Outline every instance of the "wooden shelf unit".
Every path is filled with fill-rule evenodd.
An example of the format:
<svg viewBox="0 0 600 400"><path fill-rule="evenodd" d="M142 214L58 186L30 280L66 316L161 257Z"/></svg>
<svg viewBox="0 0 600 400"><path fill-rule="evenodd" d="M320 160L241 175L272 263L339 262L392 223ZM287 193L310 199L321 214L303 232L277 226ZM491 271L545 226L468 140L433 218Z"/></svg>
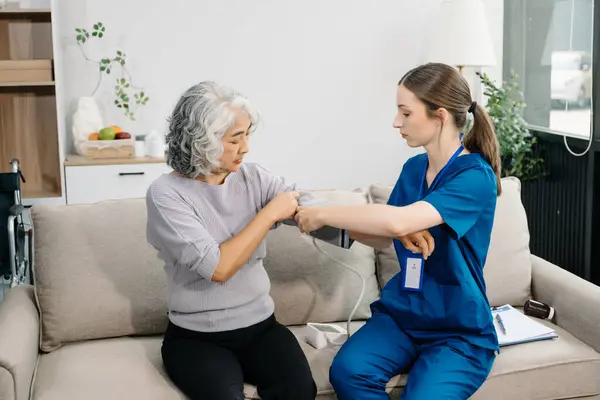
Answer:
<svg viewBox="0 0 600 400"><path fill-rule="evenodd" d="M38 82L0 82L0 88L13 87L33 87L38 86L42 87L49 86L55 86L55 82L53 81L40 81Z"/></svg>
<svg viewBox="0 0 600 400"><path fill-rule="evenodd" d="M51 12L50 8L4 8L0 9L0 14L20 15L39 14L50 14Z"/></svg>
<svg viewBox="0 0 600 400"><path fill-rule="evenodd" d="M24 199L62 197L61 171L55 82L53 72L52 78L45 81L20 82L0 81L0 172L7 172L10 168L9 162L14 158L18 158L26 183L22 184L22 194ZM50 9L0 9L0 61L12 60L53 60L52 20Z"/></svg>

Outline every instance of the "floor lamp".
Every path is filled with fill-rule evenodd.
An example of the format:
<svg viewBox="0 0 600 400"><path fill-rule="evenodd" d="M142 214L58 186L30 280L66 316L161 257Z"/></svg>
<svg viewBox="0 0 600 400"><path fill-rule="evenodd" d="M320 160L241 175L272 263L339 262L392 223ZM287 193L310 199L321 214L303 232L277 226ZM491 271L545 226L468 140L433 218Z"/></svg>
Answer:
<svg viewBox="0 0 600 400"><path fill-rule="evenodd" d="M482 0L443 0L440 6L439 17L433 28L432 35L428 44L426 54L427 60L431 62L440 62L450 65L456 66L462 74L464 67L473 67L477 68L496 65L496 60L493 43L491 37L487 18ZM481 102L481 85L479 84L473 88L475 100Z"/></svg>

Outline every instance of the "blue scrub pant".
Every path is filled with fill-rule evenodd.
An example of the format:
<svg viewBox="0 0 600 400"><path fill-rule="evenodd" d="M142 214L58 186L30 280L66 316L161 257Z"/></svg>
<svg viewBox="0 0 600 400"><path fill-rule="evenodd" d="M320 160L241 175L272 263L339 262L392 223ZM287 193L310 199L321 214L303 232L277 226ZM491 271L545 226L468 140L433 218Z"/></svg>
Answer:
<svg viewBox="0 0 600 400"><path fill-rule="evenodd" d="M424 344L416 344L396 323L389 315L377 312L344 344L334 359L330 371L330 380L339 400L359 399L364 400L389 400L384 387L393 376L410 371L409 377L401 399L449 399L456 400L467 399L474 394L487 378L495 358L494 351L470 345L466 342L454 339L436 343Z"/></svg>

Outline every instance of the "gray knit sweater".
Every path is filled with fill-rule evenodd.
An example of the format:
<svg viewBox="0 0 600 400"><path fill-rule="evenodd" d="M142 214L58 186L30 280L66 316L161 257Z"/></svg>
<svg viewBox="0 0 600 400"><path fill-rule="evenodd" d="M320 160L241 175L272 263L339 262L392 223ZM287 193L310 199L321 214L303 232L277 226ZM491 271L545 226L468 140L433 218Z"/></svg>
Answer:
<svg viewBox="0 0 600 400"><path fill-rule="evenodd" d="M221 283L210 281L220 258L220 244L230 239L241 231L271 199L283 191L296 190L294 185L289 185L281 178L254 163L244 163L237 172L230 174L222 185L214 185L170 174L165 174L152 183L147 192L147 238L165 264L167 283L169 318L174 324L187 329L206 332L225 331L249 326L265 320L274 312L274 304L270 294L270 281L263 266L266 250L264 241L240 270L229 280Z"/></svg>

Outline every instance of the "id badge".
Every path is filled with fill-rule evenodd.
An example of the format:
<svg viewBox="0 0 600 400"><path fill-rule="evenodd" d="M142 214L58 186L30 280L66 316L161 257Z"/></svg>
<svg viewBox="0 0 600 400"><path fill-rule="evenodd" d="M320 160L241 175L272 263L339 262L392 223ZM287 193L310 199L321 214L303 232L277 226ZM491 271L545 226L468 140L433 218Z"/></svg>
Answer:
<svg viewBox="0 0 600 400"><path fill-rule="evenodd" d="M405 267L403 270L403 289L413 291L420 291L422 288L423 271L423 267L424 261L422 255L418 254L414 254L406 257Z"/></svg>

